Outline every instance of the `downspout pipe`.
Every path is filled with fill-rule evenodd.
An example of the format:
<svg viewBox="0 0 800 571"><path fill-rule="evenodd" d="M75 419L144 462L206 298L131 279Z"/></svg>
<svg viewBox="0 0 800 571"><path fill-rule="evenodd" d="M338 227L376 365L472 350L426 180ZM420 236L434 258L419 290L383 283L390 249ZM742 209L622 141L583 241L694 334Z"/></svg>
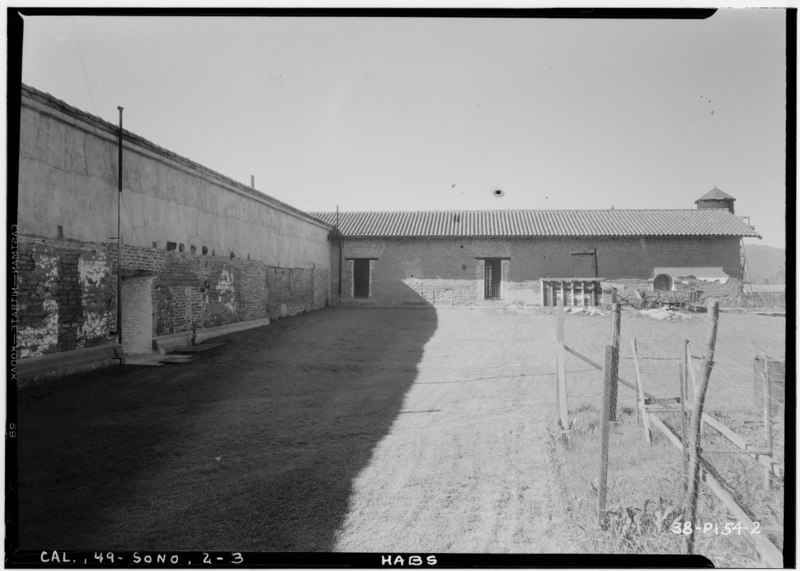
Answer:
<svg viewBox="0 0 800 571"><path fill-rule="evenodd" d="M122 283L121 268L121 257L123 242L121 232L121 203L123 180L123 167L122 163L123 155L123 107L118 105L119 116L118 155L118 202L117 225L117 333L118 343L122 346L122 302L121 297L122 293L121 288Z"/></svg>
<svg viewBox="0 0 800 571"><path fill-rule="evenodd" d="M343 244L342 235L339 229L339 208L337 204L336 211L336 233L338 245L338 253L339 257L338 264L338 297L341 302L342 296L342 274L343 252Z"/></svg>

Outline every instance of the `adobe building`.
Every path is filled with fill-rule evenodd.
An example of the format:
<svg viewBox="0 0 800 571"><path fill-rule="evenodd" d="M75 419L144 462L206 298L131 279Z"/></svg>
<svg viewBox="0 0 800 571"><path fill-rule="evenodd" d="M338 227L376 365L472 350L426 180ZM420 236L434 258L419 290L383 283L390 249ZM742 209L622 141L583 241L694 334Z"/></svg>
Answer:
<svg viewBox="0 0 800 571"><path fill-rule="evenodd" d="M339 303L453 306L509 305L546 306L561 298L571 305L597 305L608 288L673 290L689 288L734 301L742 290L741 238L760 236L733 213L733 198L716 188L698 200L695 210L628 210L306 213L126 131L122 135L122 193L119 189L119 127L25 85L21 93L18 201L18 222L11 234L11 332L15 343L12 361L32 376L54 368L59 374L109 364L123 356L183 345L225 333L268 324L270 320ZM123 245L118 256L117 239L118 214ZM115 345L121 329L122 347Z"/></svg>
<svg viewBox="0 0 800 571"><path fill-rule="evenodd" d="M703 297L720 297L733 302L742 292L741 238L760 237L753 228L733 214L733 198L716 189L697 201L697 209L675 210L546 210L315 213L318 218L336 227L333 235L332 290L343 302L387 305L428 304L443 306L504 305L539 306L555 305L561 296L567 305L596 305L601 301L603 291L615 286L626 296L634 290L667 290L691 289Z"/></svg>
<svg viewBox="0 0 800 571"><path fill-rule="evenodd" d="M119 128L35 89L23 85L21 99L18 200L18 223L12 236L12 269L16 281L12 293L12 321L16 344L16 358L22 369L36 370L32 363L59 355L60 363L73 363L75 371L110 355L102 349L117 338L117 276L121 277L122 344L126 354L149 353L158 345L190 344L190 340L270 323L270 319L324 307L330 303L330 226L308 214L125 131L123 135L121 213L122 254L118 263L117 249Z"/></svg>

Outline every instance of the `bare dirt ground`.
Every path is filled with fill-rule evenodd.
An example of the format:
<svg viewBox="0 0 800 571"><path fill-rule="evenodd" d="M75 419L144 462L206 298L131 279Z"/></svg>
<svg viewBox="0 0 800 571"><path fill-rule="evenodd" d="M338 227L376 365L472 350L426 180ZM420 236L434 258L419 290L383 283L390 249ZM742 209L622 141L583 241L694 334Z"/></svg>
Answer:
<svg viewBox="0 0 800 571"><path fill-rule="evenodd" d="M267 327L221 338L227 344L191 364L153 368L124 367L22 388L18 397L20 543L22 548L43 549L303 551L570 552L575 548L563 540L545 448L548 426L552 424L555 315L523 309L358 309L336 308L278 321ZM709 406L752 403L752 362L754 345L783 349L785 321L778 317L722 315L716 371L726 384L715 391L713 375ZM622 326L623 377L630 336L638 336L642 353L671 358L680 356L684 335L692 338L698 355L705 332L705 315L681 322L660 322L625 314ZM566 342L599 362L610 335L610 318L569 315L566 320ZM600 375L572 357L568 364L570 407L600 402ZM653 359L647 388L652 392L674 397L678 387L670 372L675 363ZM621 387L620 404L633 403L633 394Z"/></svg>

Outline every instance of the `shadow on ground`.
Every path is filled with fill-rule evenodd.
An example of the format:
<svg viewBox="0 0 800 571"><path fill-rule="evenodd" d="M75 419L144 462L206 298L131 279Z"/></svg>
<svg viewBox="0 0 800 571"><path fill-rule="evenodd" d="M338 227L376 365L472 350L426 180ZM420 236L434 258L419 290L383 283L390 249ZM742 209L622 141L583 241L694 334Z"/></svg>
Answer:
<svg viewBox="0 0 800 571"><path fill-rule="evenodd" d="M221 338L227 344L191 364L156 367L124 367L78 375L21 389L18 395L18 451L20 547L24 549L289 551L331 551L335 542L335 535L346 514L353 481L369 462L374 448L386 434L402 407L404 395L415 379L424 347L438 326L435 309L354 309L336 308L281 320L266 327Z"/></svg>

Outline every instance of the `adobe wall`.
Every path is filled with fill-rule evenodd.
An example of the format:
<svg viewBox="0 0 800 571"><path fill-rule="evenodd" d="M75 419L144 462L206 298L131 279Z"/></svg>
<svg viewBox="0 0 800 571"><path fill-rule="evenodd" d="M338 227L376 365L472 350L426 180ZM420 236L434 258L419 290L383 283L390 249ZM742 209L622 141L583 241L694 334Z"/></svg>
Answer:
<svg viewBox="0 0 800 571"><path fill-rule="evenodd" d="M344 261L342 275L342 300L374 304L491 305L541 305L540 278L594 277L594 256L571 254L592 252L596 247L599 276L611 281L646 287L655 267L674 266L721 266L731 278L727 287L721 289L709 283L708 288L720 295L738 288L741 276L739 266L739 240L734 238L626 238L566 239L346 239L344 243ZM353 300L352 263L348 258L372 258L371 277L371 298L367 300ZM502 258L502 300L485 300L483 293L484 258ZM334 283L331 290L336 294L338 285Z"/></svg>
<svg viewBox="0 0 800 571"><path fill-rule="evenodd" d="M128 276L148 275L151 292L150 303L140 304L141 311L123 312L123 328L143 337L142 328L149 329L151 337L255 319L274 318L323 307L330 302L330 248L327 238L329 227L302 212L126 132L123 163L122 255L123 299ZM116 328L117 246L111 238L117 234L117 139L113 126L33 90L24 89L21 116L19 200L16 239L17 351L22 358L93 346L110 339ZM140 297L132 289L125 301Z"/></svg>
<svg viewBox="0 0 800 571"><path fill-rule="evenodd" d="M167 241L183 246L185 251L207 249L208 253L259 260L270 266L303 268L328 267L329 257L327 238L329 227L305 213L155 145L126 131L123 157L122 232L125 244L147 248L166 248ZM26 87L22 93L18 230L21 235L57 237L86 242L107 242L117 231L118 142L117 127Z"/></svg>

